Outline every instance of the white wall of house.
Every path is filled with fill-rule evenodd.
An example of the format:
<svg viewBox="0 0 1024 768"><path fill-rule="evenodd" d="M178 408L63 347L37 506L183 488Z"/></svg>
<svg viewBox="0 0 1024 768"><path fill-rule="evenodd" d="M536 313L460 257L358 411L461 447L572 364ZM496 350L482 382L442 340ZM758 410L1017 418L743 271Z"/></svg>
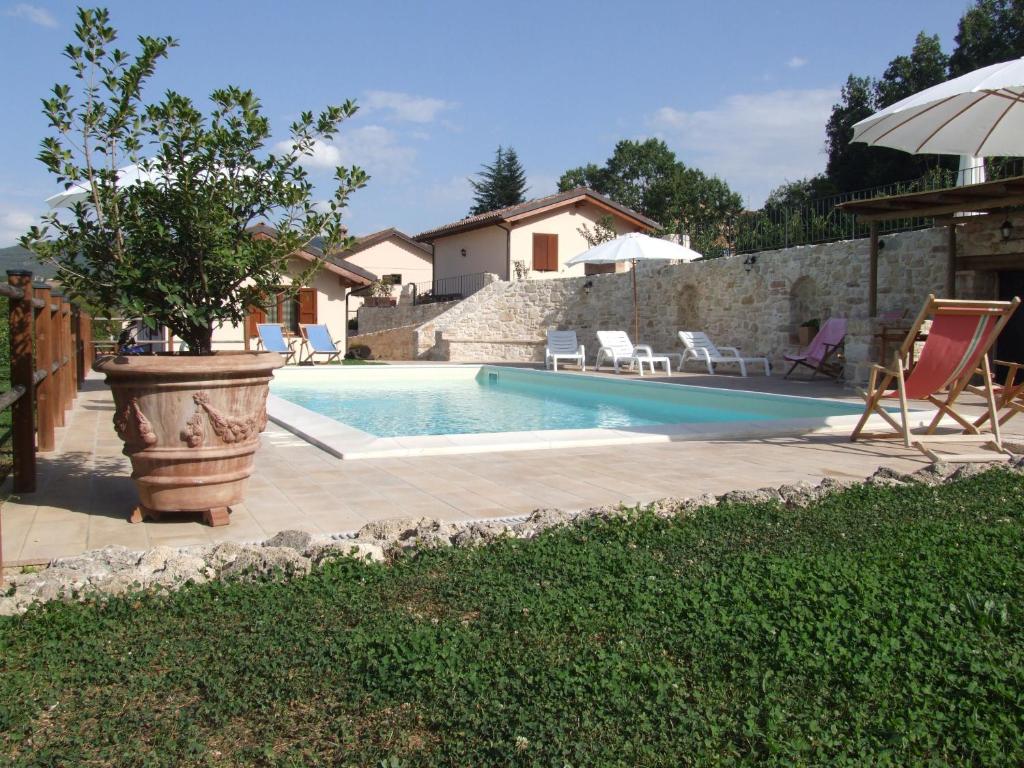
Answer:
<svg viewBox="0 0 1024 768"><path fill-rule="evenodd" d="M461 233L439 238L435 242L435 279L482 272L490 272L504 279L508 277L507 246L510 250L512 265L511 277L515 277L515 261L522 261L525 265L530 279L583 276L586 268L582 265L566 267L565 262L590 247L579 230L585 224L591 231L608 212L588 202L563 207L512 223L508 244L505 229L492 224ZM558 235L558 270L533 270L533 238L535 234ZM618 234L645 230L641 226L613 215L614 224ZM625 271L628 267L621 265L616 271ZM465 258L461 254L462 248L467 252Z"/></svg>
<svg viewBox="0 0 1024 768"><path fill-rule="evenodd" d="M380 277L387 275L401 275L401 283L393 286L392 295L396 297L400 295L402 287L410 283L427 284L433 280L433 263L429 253L398 238L393 237L345 258L345 260ZM350 312L353 317L356 311L363 303L363 298L359 296L352 296L349 301Z"/></svg>
<svg viewBox="0 0 1024 768"><path fill-rule="evenodd" d="M480 228L439 238L434 243L434 280L469 274L491 273L505 279L508 272L506 230L495 225L488 225ZM464 257L461 253L463 249L467 252Z"/></svg>
<svg viewBox="0 0 1024 768"><path fill-rule="evenodd" d="M585 265L565 266L565 262L586 250L590 247L579 230L585 224L592 232L600 220L607 215L606 211L590 203L585 203L558 209L545 214L514 223L511 239L512 259L523 261L530 270L527 276L531 279L541 279L583 276L585 272ZM558 235L558 271L539 271L533 269L533 237L534 233ZM617 234L642 231L642 227L613 215L614 224ZM629 268L624 264L618 266L617 271L624 271Z"/></svg>
<svg viewBox="0 0 1024 768"><path fill-rule="evenodd" d="M311 287L317 291L316 305L317 323L326 323L334 340L345 338L345 296L347 289L342 283L338 275L321 268L314 277ZM244 325L225 324L213 330L213 349L230 350L241 350L245 348L244 340L245 332ZM298 274L309 263L299 260L293 260L288 267L291 274ZM282 282L285 286L291 285L291 277L285 276ZM255 340L251 340L251 347L255 349Z"/></svg>

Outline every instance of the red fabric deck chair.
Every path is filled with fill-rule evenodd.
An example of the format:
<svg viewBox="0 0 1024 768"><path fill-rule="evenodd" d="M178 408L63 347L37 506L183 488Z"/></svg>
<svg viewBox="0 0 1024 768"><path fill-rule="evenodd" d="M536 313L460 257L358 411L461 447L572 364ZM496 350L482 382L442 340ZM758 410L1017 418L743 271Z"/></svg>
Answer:
<svg viewBox="0 0 1024 768"><path fill-rule="evenodd" d="M852 433L851 439L901 437L907 447L916 447L936 462L944 458L924 444L935 442L983 442L999 453L1003 453L987 354L1020 301L969 301L936 299L933 295L928 298L890 367L876 365L872 367L868 389L863 395L867 402L865 412ZM992 435L982 436L978 427L955 410L956 401L980 367L985 382L979 390L986 400L993 427ZM924 400L939 409L922 436L911 432L908 400ZM908 373L908 360L923 323L930 318L932 323L919 357ZM897 431L891 433L861 433L872 413L880 416ZM938 436L934 433L943 417L950 417L963 428L962 434ZM978 454L954 454L955 461L988 461L998 457L991 451ZM898 397L900 409L899 422L883 406L883 401Z"/></svg>
<svg viewBox="0 0 1024 768"><path fill-rule="evenodd" d="M1008 368L1007 373L1003 383L993 383L993 390L995 395L999 426L1003 425L1018 413L1024 413L1024 376L1020 376L1019 372L1024 368L1024 363L1010 363L996 360L993 365ZM990 420L990 416L987 412L974 421L975 426L981 428ZM981 388L969 385L968 390L976 394L982 394Z"/></svg>
<svg viewBox="0 0 1024 768"><path fill-rule="evenodd" d="M837 356L845 338L847 329L847 320L843 318L830 318L826 320L808 346L801 354L784 356L785 361L794 363L784 376L787 380L798 366L805 366L812 369L811 380L820 372L837 379L842 371L842 366L838 361Z"/></svg>

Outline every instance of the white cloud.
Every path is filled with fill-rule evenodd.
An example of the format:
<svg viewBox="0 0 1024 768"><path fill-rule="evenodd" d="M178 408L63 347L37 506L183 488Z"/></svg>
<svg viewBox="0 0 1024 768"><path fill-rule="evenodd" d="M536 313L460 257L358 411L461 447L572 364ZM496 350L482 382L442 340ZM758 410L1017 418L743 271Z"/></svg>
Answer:
<svg viewBox="0 0 1024 768"><path fill-rule="evenodd" d="M708 110L688 111L667 107L656 110L649 122L680 155L684 162L725 180L744 197L745 204L758 208L770 191L782 183L818 173L824 169L824 131L832 106L839 98L839 89L783 90L760 94L737 94Z"/></svg>
<svg viewBox="0 0 1024 768"><path fill-rule="evenodd" d="M425 124L433 122L441 112L452 109L455 105L451 102L436 98L415 96L410 94L390 91L369 91L360 105L360 112L364 114L381 113L392 120Z"/></svg>
<svg viewBox="0 0 1024 768"><path fill-rule="evenodd" d="M793 56L787 61L786 66L792 69L797 69L804 66L809 62L806 58L799 56Z"/></svg>
<svg viewBox="0 0 1024 768"><path fill-rule="evenodd" d="M4 11L4 15L12 17L24 19L34 24L45 27L53 28L58 26L57 20L49 11L43 8L26 3L20 3Z"/></svg>
<svg viewBox="0 0 1024 768"><path fill-rule="evenodd" d="M16 244L18 239L27 232L32 225L40 223L39 216L24 210L7 209L0 211L0 248Z"/></svg>
<svg viewBox="0 0 1024 768"><path fill-rule="evenodd" d="M303 159L302 164L309 169L333 169L339 166L357 165L367 171L371 176L394 179L403 177L412 172L416 149L401 144L396 133L384 127L376 125L366 125L342 131L332 142L317 141L312 156ZM291 148L289 142L281 142L275 147L280 153Z"/></svg>

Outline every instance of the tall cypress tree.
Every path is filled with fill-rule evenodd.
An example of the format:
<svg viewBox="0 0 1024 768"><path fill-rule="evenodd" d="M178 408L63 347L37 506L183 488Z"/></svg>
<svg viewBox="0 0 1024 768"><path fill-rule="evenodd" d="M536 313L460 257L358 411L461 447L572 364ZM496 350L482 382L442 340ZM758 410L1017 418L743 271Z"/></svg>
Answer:
<svg viewBox="0 0 1024 768"><path fill-rule="evenodd" d="M476 215L524 202L526 189L525 173L513 148L506 149L500 146L496 150L495 161L491 164L484 164L476 179L469 179L474 191L474 200L469 215Z"/></svg>

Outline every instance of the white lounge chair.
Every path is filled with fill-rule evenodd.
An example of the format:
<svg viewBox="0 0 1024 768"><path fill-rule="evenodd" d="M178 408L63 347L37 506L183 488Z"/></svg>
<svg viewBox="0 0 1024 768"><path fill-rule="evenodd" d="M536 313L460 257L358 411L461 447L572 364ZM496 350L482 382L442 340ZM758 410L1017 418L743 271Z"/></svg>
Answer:
<svg viewBox="0 0 1024 768"><path fill-rule="evenodd" d="M717 347L704 332L694 331L679 331L678 336L685 348L681 358L679 370L681 371L687 360L694 360L705 363L709 374L714 374L714 364L738 364L741 376L747 377L746 364L763 364L766 377L771 375L770 363L767 357L742 357L738 348L729 346L723 347Z"/></svg>
<svg viewBox="0 0 1024 768"><path fill-rule="evenodd" d="M630 368L636 367L642 377L644 365L649 365L653 375L657 363L663 364L667 375L671 375L671 356L680 357L675 354L655 354L649 345L633 345L627 333L620 331L598 331L597 336L600 344L595 363L595 368L599 369L603 359L607 359L611 362L616 373L623 362L629 363Z"/></svg>
<svg viewBox="0 0 1024 768"><path fill-rule="evenodd" d="M547 345L545 353L545 367L557 371L557 364L559 360L567 360L576 361L580 367L581 371L585 371L585 345L579 344L575 331L569 330L564 331L550 330L547 333Z"/></svg>

